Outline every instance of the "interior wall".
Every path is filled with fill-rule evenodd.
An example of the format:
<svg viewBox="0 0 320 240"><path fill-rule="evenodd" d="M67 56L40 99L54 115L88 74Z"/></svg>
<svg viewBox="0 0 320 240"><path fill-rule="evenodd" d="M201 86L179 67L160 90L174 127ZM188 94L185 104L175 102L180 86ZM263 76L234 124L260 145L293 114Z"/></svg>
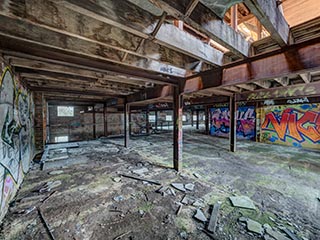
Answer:
<svg viewBox="0 0 320 240"><path fill-rule="evenodd" d="M314 102L306 97L302 99L295 99L281 100L287 104L280 104L273 100L267 100L263 102L257 107L244 102L238 103L237 116L237 139L243 139L254 140L266 143L278 144L290 146L320 150L320 103ZM229 138L229 130L230 116L228 103L220 103L213 106L210 110L210 134L214 136L225 137ZM295 104L296 101L304 104Z"/></svg>
<svg viewBox="0 0 320 240"><path fill-rule="evenodd" d="M57 107L61 105L51 105L50 103L49 108L49 143L55 143L56 137L62 137L67 136L69 141L76 141L89 140L93 139L93 111L88 111L88 106L74 106L74 117L64 117L58 116ZM96 121L96 124L101 124ZM100 120L100 117L97 118Z"/></svg>
<svg viewBox="0 0 320 240"><path fill-rule="evenodd" d="M0 95L0 135L1 133L0 145L0 220L3 218L8 208L9 203L15 195L17 190L22 182L25 174L28 172L30 162L35 154L34 123L34 103L32 94L23 87L16 76L13 75L9 67L1 68Z"/></svg>

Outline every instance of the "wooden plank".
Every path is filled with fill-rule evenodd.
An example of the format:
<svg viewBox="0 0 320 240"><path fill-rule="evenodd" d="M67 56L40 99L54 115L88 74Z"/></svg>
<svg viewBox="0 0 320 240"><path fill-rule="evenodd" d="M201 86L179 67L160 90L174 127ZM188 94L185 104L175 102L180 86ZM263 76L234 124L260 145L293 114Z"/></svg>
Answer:
<svg viewBox="0 0 320 240"><path fill-rule="evenodd" d="M121 174L121 176L128 178L134 179L136 180L149 182L149 183L157 185L162 185L159 181L153 180L151 180L143 178L138 177L125 174Z"/></svg>

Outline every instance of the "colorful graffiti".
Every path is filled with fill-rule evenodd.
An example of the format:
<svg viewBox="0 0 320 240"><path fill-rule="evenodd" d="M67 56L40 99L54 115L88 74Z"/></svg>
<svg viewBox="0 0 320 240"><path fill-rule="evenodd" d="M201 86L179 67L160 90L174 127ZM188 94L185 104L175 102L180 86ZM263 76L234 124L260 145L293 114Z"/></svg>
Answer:
<svg viewBox="0 0 320 240"><path fill-rule="evenodd" d="M304 104L300 105L287 105L267 107L262 109L261 139L262 142L267 142L276 143L298 147L315 148L320 150L320 104Z"/></svg>
<svg viewBox="0 0 320 240"><path fill-rule="evenodd" d="M25 91L14 79L14 77L9 68L6 68L3 73L0 84L0 192L0 207L0 221L5 213L9 203L13 197L20 183L22 182L24 175L29 170L29 164L34 152L34 142L33 125L34 113L32 109L34 106L32 96Z"/></svg>
<svg viewBox="0 0 320 240"><path fill-rule="evenodd" d="M237 137L240 139L255 139L255 119L256 121L255 112L255 108L252 106L242 106L238 107L237 114ZM216 108L210 108L211 117L210 130L210 134L216 136L227 137L229 136L230 126L230 113L228 107L220 107Z"/></svg>

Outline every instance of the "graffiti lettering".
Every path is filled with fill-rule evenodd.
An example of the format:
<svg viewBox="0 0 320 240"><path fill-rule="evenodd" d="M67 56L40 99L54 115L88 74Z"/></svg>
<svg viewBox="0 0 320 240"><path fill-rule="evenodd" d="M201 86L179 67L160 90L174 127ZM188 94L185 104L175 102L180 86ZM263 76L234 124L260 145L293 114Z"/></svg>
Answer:
<svg viewBox="0 0 320 240"><path fill-rule="evenodd" d="M302 98L292 99L287 100L287 103L290 104L306 103L309 103L309 99L306 97Z"/></svg>
<svg viewBox="0 0 320 240"><path fill-rule="evenodd" d="M276 104L275 103L273 99L270 100L266 100L264 101L264 105L268 106Z"/></svg>
<svg viewBox="0 0 320 240"><path fill-rule="evenodd" d="M237 137L245 139L253 139L255 136L255 112L254 107L239 107L236 115L237 119ZM211 135L222 136L227 137L229 133L230 129L230 113L228 108L213 108L209 111L211 111L211 122L210 133Z"/></svg>
<svg viewBox="0 0 320 240"><path fill-rule="evenodd" d="M271 109L271 111L267 110L265 114L264 120L261 126L264 138L263 141L280 142L278 143L289 144L295 146L318 147L314 144L320 144L320 119L319 106L316 104L306 104L304 105L300 105L296 107L287 107L283 109Z"/></svg>

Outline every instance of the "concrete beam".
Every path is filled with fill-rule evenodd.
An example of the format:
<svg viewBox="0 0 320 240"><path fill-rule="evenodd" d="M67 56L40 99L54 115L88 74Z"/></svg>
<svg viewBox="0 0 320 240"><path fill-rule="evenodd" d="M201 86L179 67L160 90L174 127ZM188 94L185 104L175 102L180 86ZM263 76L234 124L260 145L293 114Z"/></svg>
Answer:
<svg viewBox="0 0 320 240"><path fill-rule="evenodd" d="M241 57L248 57L249 55L250 44L238 33L233 29L221 20L222 19L200 2L194 5L197 1L188 2L190 0L177 0L173 1L169 0L152 0L156 7L160 8L164 11L178 19L182 20L196 30L206 35L210 38L231 51L237 55ZM189 7L194 8L190 15ZM185 9L184 5L188 5L187 9Z"/></svg>
<svg viewBox="0 0 320 240"><path fill-rule="evenodd" d="M255 15L270 34L273 39L281 46L283 47L287 45L289 40L289 26L284 17L282 12L279 10L278 6L277 1L255 0L245 0L243 1L253 14Z"/></svg>
<svg viewBox="0 0 320 240"><path fill-rule="evenodd" d="M123 0L119 0L115 1L107 0L106 1L98 0L94 2L90 2L83 0L62 0L58 2L66 7L85 15L114 26L146 39L153 38L152 34L157 26L158 18L150 13L130 2ZM219 58L217 59L207 58L212 56L218 56L223 53L213 48L205 47L204 43L200 44L199 39L185 32L180 31L178 37L169 24L161 25L161 27L154 38L162 45L162 44L175 50L182 52L205 62L216 65L222 65L222 60ZM182 40L183 41L188 41L187 45L171 43L171 37L173 36L168 37L168 33L176 35L174 37ZM201 48L195 50L193 46L201 45ZM202 52L205 48L208 52Z"/></svg>

